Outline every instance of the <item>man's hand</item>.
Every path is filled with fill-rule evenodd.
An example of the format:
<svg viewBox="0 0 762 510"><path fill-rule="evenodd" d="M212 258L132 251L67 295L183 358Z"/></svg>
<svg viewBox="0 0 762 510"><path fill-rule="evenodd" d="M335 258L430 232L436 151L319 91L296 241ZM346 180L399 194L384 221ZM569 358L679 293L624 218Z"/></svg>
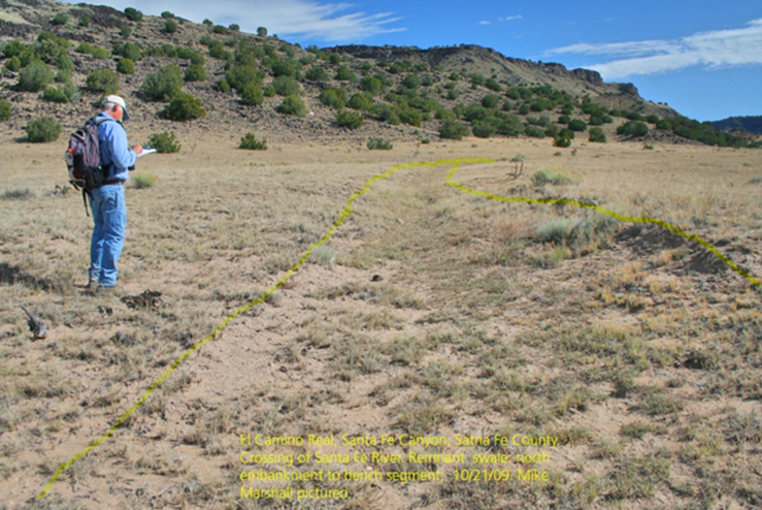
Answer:
<svg viewBox="0 0 762 510"><path fill-rule="evenodd" d="M143 150L142 146L140 145L135 145L132 150L136 153L137 156L139 156L142 154Z"/></svg>

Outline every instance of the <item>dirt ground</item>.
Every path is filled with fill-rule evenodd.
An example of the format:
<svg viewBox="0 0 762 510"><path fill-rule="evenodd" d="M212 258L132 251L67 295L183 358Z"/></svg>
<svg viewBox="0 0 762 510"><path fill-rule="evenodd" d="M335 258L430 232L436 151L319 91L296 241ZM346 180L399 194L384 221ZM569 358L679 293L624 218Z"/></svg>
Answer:
<svg viewBox="0 0 762 510"><path fill-rule="evenodd" d="M186 134L179 153L141 157L137 171L158 176L158 182L143 189L127 185L128 229L116 295L85 293L91 225L77 191L61 192L66 183L63 140L41 145L20 143L7 135L1 140L0 259L0 490L3 508L589 508L759 508L762 504L762 308L759 289L705 248L653 224L620 221L572 206L507 203L472 196L445 184L450 165L402 169L376 183L352 204L352 215L271 296L243 312L172 370L174 361L210 335L225 319L278 283L302 256L328 233L349 198L372 178L400 164L486 157L495 163L463 163L453 179L467 187L501 196L574 199L628 216L657 218L703 238L755 279L762 279L762 151L616 142L557 149L547 140L469 139L461 142L397 143L391 151L370 151L363 145L269 143L268 151L236 150L240 133L218 138ZM57 469L103 435L148 392L148 398L108 437L49 484ZM48 323L47 338L32 340L21 304ZM296 481L250 481L240 476L248 472L304 474ZM560 176L558 182L541 183L538 174ZM137 129L129 134L135 143L149 135ZM150 386L170 369L171 373L154 391Z"/></svg>

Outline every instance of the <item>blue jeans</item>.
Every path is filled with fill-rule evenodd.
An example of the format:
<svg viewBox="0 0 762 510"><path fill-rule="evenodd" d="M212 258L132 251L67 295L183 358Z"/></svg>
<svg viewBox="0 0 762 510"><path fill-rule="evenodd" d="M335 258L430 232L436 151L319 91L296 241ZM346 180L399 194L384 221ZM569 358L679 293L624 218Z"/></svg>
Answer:
<svg viewBox="0 0 762 510"><path fill-rule="evenodd" d="M91 264L89 270L90 281L97 280L102 287L116 286L118 271L116 266L124 245L126 224L126 205L123 185L105 185L91 191L90 204L94 221L94 228L91 241Z"/></svg>

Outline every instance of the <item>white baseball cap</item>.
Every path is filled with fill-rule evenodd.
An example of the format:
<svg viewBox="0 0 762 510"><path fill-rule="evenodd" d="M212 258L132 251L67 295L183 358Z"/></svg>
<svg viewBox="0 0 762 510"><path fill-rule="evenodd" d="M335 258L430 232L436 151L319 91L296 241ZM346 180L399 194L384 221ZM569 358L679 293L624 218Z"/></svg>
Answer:
<svg viewBox="0 0 762 510"><path fill-rule="evenodd" d="M109 103L113 103L117 104L123 108L124 114L122 120L126 121L130 119L127 109L126 103L124 99L120 96L116 95L109 95L103 100L102 105Z"/></svg>

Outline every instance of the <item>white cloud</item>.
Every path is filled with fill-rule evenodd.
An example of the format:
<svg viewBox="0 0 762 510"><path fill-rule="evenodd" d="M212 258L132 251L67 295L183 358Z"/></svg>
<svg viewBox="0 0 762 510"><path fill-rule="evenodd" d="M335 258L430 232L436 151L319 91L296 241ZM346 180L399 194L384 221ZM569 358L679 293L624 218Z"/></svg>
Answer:
<svg viewBox="0 0 762 510"><path fill-rule="evenodd" d="M500 17L499 20L504 22L507 21L512 21L521 19L524 17L521 15L513 15L515 16Z"/></svg>
<svg viewBox="0 0 762 510"><path fill-rule="evenodd" d="M549 54L575 54L608 56L612 60L586 66L599 72L606 79L617 79L635 75L651 74L676 70L695 65L700 65L710 68L745 65L762 65L762 18L749 22L746 27L740 28L697 33L693 35L674 40L654 40L599 44L590 44L584 43L553 49Z"/></svg>
<svg viewBox="0 0 762 510"><path fill-rule="evenodd" d="M482 25L489 25L492 24L488 21L480 21L479 24Z"/></svg>
<svg viewBox="0 0 762 510"><path fill-rule="evenodd" d="M359 41L378 34L402 31L406 28L391 28L387 26L401 19L388 12L373 14L354 10L352 4L344 3L320 3L314 0L281 0L275 1L259 0L179 0L104 0L107 4L122 11L127 7L134 7L146 14L157 15L164 11L171 11L176 15L198 23L207 18L218 24L225 25L236 23L246 32L255 32L258 27L266 27L269 33L281 36L297 36L333 42L344 42ZM80 0L69 0L74 3Z"/></svg>

